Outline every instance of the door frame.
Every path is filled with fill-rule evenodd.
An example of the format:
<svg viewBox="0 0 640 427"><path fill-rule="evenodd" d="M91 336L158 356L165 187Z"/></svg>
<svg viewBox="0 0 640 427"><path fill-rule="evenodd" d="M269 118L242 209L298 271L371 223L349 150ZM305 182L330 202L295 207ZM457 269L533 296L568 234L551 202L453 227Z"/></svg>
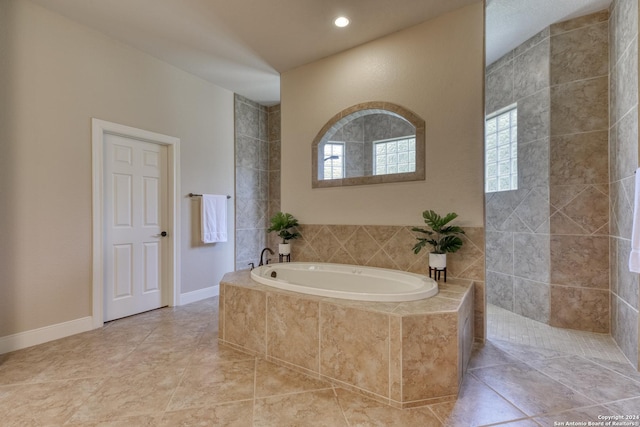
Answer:
<svg viewBox="0 0 640 427"><path fill-rule="evenodd" d="M92 283L92 321L94 329L102 327L104 323L104 221L104 188L103 184L104 176L104 135L110 134L167 146L167 192L166 196L168 217L166 221L168 234L168 253L162 257L164 261L169 263L166 267L167 277L163 278L162 297L162 304L171 306L180 305L180 253L179 249L180 239L180 206L178 197L180 170L180 138L173 137L102 120L92 117L92 262L93 266Z"/></svg>

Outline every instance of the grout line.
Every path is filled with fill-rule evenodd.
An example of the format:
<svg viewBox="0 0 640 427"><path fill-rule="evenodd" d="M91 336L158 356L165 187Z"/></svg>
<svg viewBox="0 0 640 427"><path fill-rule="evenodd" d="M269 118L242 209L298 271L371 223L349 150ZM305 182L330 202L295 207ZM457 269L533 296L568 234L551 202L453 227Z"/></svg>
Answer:
<svg viewBox="0 0 640 427"><path fill-rule="evenodd" d="M258 357L254 358L254 374L253 389L252 410L252 426L254 425L256 417L256 405L257 385L257 381Z"/></svg>
<svg viewBox="0 0 640 427"><path fill-rule="evenodd" d="M510 399L505 396L497 390L477 376L472 372L468 374L474 377L473 378L481 384L488 388L495 393L502 399L509 404L515 408L527 417L532 417L532 415L529 415L525 410L521 408L515 403Z"/></svg>

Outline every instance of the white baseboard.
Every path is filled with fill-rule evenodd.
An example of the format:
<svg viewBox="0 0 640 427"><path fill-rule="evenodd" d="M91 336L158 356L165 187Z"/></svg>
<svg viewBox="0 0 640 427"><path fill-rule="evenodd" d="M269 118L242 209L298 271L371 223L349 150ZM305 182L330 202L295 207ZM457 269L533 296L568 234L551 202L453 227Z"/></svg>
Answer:
<svg viewBox="0 0 640 427"><path fill-rule="evenodd" d="M0 354L7 353L69 336L88 331L93 329L93 317L86 317L48 326L11 335L0 338Z"/></svg>
<svg viewBox="0 0 640 427"><path fill-rule="evenodd" d="M180 294L180 300L179 305L183 305L203 300L209 298L214 297L219 295L219 285L215 285L210 287L198 290Z"/></svg>

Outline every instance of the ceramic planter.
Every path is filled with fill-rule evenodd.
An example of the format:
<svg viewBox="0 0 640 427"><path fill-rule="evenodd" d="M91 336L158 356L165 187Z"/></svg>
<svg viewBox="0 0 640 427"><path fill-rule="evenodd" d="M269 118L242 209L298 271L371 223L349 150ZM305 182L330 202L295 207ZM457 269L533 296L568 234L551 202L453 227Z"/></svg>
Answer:
<svg viewBox="0 0 640 427"><path fill-rule="evenodd" d="M442 269L446 268L446 254L443 254L429 253L429 266L438 270L442 270Z"/></svg>
<svg viewBox="0 0 640 427"><path fill-rule="evenodd" d="M291 251L291 246L289 243L285 243L283 244L279 244L279 254L282 255L289 255Z"/></svg>

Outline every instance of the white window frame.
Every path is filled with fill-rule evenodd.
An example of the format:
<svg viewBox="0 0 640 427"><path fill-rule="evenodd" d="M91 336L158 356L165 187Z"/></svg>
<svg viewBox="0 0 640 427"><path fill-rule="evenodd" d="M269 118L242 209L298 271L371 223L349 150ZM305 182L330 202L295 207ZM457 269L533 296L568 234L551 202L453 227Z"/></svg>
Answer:
<svg viewBox="0 0 640 427"><path fill-rule="evenodd" d="M372 175L383 175L391 173L408 173L415 172L416 168L416 139L414 134L401 137L393 138L382 140L373 141L372 146L373 165L372 170ZM407 171L401 171L397 170L394 172L389 172L389 166L397 166L401 163L397 160L394 165L389 165L388 161L390 154L386 152L380 156L385 156L385 173L378 173L378 152L377 147L382 144L387 145L394 142L399 142L407 139L411 147L411 141L413 141L412 148L407 149L407 153L410 158L407 162L401 162L410 165ZM413 161L409 160L413 157ZM397 152L393 154L398 154Z"/></svg>
<svg viewBox="0 0 640 427"><path fill-rule="evenodd" d="M486 116L485 121L485 192L489 193L518 190L518 171L517 152L518 148L517 133L517 104L513 104Z"/></svg>
<svg viewBox="0 0 640 427"><path fill-rule="evenodd" d="M344 142L340 141L329 141L324 144L322 148L323 152L323 160L321 163L322 179L341 179L345 178L346 152L346 147ZM327 147L332 147L335 146L341 146L341 154L334 154L332 149L330 153L327 153ZM325 165L328 160L330 163L329 169L330 168L332 172L331 176L326 176L325 171ZM339 171L340 176L333 176L333 171L337 170ZM329 157L334 155L338 155L340 159L333 159ZM333 165L339 161L340 161L342 165Z"/></svg>

